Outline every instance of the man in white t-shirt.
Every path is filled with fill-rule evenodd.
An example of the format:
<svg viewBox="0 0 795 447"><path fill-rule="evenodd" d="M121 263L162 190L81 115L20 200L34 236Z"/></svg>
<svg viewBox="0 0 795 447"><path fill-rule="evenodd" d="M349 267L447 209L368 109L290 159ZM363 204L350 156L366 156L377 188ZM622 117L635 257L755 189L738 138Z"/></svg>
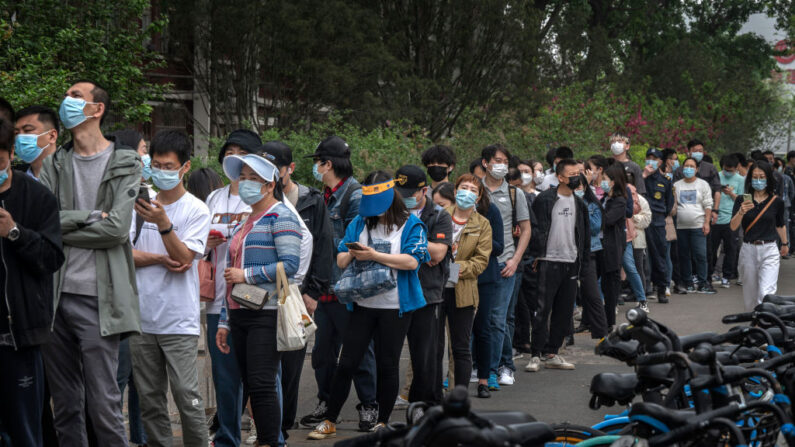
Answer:
<svg viewBox="0 0 795 447"><path fill-rule="evenodd" d="M172 433L167 404L167 392L170 384L173 397L181 416L184 445L195 447L208 445L203 399L199 390L197 364L198 340L200 333L198 259L204 254L211 221L209 210L203 202L185 190L181 179L190 169L191 143L182 131L164 131L157 134L151 144L153 183L160 191L155 199L148 203L139 198L134 211L145 220L138 236L133 223L129 239L136 240L133 251L140 302L142 335L133 337L130 342L135 384L139 393L145 431L150 445L172 445Z"/></svg>

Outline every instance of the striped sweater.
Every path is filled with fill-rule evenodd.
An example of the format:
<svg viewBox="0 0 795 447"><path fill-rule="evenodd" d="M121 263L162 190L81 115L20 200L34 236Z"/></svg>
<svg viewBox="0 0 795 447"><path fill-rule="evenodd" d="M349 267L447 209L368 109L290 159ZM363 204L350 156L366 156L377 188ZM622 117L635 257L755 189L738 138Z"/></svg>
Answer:
<svg viewBox="0 0 795 447"><path fill-rule="evenodd" d="M278 262L282 262L288 279L293 278L299 268L302 233L300 223L295 215L282 203L277 203L255 222L250 232L245 237L241 262L244 271L246 283L258 286L270 292L271 296L265 308L275 309L277 298L275 293L276 287L276 267ZM230 298L228 298L222 311L219 326L226 327L227 315L226 309L240 309L239 305ZM246 222L244 221L234 230L235 234L243 229ZM231 249L227 261L227 265L232 266ZM231 292L231 283L227 288ZM238 243L233 239L232 244Z"/></svg>

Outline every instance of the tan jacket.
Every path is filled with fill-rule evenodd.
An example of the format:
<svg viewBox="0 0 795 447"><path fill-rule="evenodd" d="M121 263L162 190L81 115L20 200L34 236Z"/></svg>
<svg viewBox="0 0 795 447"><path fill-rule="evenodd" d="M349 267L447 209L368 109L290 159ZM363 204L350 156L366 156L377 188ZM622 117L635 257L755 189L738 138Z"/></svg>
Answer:
<svg viewBox="0 0 795 447"><path fill-rule="evenodd" d="M461 233L454 262L460 265L459 278L455 288L456 294L456 307L477 306L479 300L477 278L487 267L492 248L492 233L489 221L477 212L473 212ZM454 216L455 204L446 209L450 215Z"/></svg>

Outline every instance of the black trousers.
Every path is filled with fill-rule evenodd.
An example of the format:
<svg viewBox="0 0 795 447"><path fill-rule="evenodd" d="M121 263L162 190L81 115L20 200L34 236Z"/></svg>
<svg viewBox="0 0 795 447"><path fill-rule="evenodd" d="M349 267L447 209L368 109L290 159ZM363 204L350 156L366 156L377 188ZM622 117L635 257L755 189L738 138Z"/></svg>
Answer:
<svg viewBox="0 0 795 447"><path fill-rule="evenodd" d="M718 257L717 253L722 242L723 245L724 259L722 267L722 277L728 279L736 279L735 271L737 270L736 263L739 244L739 237L738 232L731 230L729 224L716 224L711 227L711 231L709 237L712 241L712 247L708 254L709 264L708 274L710 275L714 272Z"/></svg>
<svg viewBox="0 0 795 447"><path fill-rule="evenodd" d="M257 428L257 439L260 444L276 445L281 427L281 408L278 400L276 379L281 357L281 353L277 349L276 333L277 317L277 310L265 310L231 309L230 315L231 334L235 348L235 352L242 378L245 396L249 396L254 420Z"/></svg>
<svg viewBox="0 0 795 447"><path fill-rule="evenodd" d="M564 263L544 261L538 261L539 287L539 305L533 320L531 347L534 356L541 354L557 354L566 336L573 331L573 319L574 302L577 291L577 278L578 272L576 263Z"/></svg>
<svg viewBox="0 0 795 447"><path fill-rule="evenodd" d="M670 250L670 256L672 267L671 277L674 284L683 287L689 282L693 280L691 279L682 278L680 273L679 262L679 258L678 241L674 240L669 242L671 243Z"/></svg>
<svg viewBox="0 0 795 447"><path fill-rule="evenodd" d="M398 309L374 309L355 305L349 323L343 336L343 345L338 366L332 380L328 405L327 419L336 421L349 393L353 377L370 345L370 340L374 341L376 365L376 398L379 408L378 422L388 423L399 389L399 365L401 350L411 321L412 313L404 313L401 317Z"/></svg>
<svg viewBox="0 0 795 447"><path fill-rule="evenodd" d="M408 343L413 375L408 397L409 402L427 401L432 402L441 395L441 362L437 358L438 344L435 339L438 335L441 318L441 303L428 304L422 308L415 310L412 314L407 334Z"/></svg>
<svg viewBox="0 0 795 447"><path fill-rule="evenodd" d="M284 438L288 438L288 430L292 429L295 423L297 412L300 380L304 364L306 353L306 346L303 349L295 351L289 351L281 353L281 364L282 372L281 376L282 394L282 430Z"/></svg>
<svg viewBox="0 0 795 447"><path fill-rule="evenodd" d="M581 282L580 293L583 309L583 313L582 322L589 327L592 339L598 339L604 337L607 333L607 325L605 313L605 308L600 295L597 273L597 253L591 253L588 261L583 264L583 269L581 273Z"/></svg>
<svg viewBox="0 0 795 447"><path fill-rule="evenodd" d="M449 328L450 343L453 356L455 386L462 385L468 388L472 367L471 342L475 311L475 306L460 307L456 306L455 288L446 288L443 293L444 301L442 305L442 315L438 340L437 361L441 373L444 353L444 343L445 319ZM440 373L436 380L440 385L435 403L441 403L442 398L441 387L442 374Z"/></svg>
<svg viewBox="0 0 795 447"><path fill-rule="evenodd" d="M532 260L522 261L525 263L521 281L515 312L515 326L513 342L514 347L518 347L530 345L530 334L532 317L538 306L538 273L532 270Z"/></svg>
<svg viewBox="0 0 795 447"><path fill-rule="evenodd" d="M13 347L3 346L0 350L0 400L0 420L6 432L10 437L13 446L38 446L43 445L42 431L42 413L45 383L43 360L38 346L18 349L16 352Z"/></svg>
<svg viewBox="0 0 795 447"><path fill-rule="evenodd" d="M620 292L620 270L612 270L614 271L607 272L603 271L601 277L601 284L604 297L604 310L607 326L610 327L615 326L616 320L615 312Z"/></svg>
<svg viewBox="0 0 795 447"><path fill-rule="evenodd" d="M666 284L667 274L667 246L665 226L650 225L646 230L646 239L651 268L651 282L656 288L664 290L669 285Z"/></svg>

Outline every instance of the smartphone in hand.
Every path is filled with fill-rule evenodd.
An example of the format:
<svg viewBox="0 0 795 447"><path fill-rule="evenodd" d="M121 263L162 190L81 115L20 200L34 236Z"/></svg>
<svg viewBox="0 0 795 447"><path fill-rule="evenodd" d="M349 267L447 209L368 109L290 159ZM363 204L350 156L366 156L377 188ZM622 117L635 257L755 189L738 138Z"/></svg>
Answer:
<svg viewBox="0 0 795 447"><path fill-rule="evenodd" d="M137 194L136 202L139 200L143 200L148 203L152 203L151 202L148 185L142 184L141 184L139 188L138 195Z"/></svg>
<svg viewBox="0 0 795 447"><path fill-rule="evenodd" d="M345 243L345 246L350 250L364 250L365 248L358 242L351 242L349 243Z"/></svg>
<svg viewBox="0 0 795 447"><path fill-rule="evenodd" d="M750 194L743 194L743 201L749 201L749 203L752 199L752 195Z"/></svg>

